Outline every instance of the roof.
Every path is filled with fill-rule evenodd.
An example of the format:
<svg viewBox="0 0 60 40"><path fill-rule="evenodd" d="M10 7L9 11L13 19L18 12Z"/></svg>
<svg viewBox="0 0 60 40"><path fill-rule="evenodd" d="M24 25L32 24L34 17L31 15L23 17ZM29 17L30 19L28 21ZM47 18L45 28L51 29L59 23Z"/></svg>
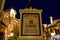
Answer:
<svg viewBox="0 0 60 40"><path fill-rule="evenodd" d="M53 21L53 23L48 25L48 27L51 27L56 26L60 24L60 19L57 19Z"/></svg>
<svg viewBox="0 0 60 40"><path fill-rule="evenodd" d="M13 8L14 7L4 10L4 12L10 11L12 9L16 10Z"/></svg>

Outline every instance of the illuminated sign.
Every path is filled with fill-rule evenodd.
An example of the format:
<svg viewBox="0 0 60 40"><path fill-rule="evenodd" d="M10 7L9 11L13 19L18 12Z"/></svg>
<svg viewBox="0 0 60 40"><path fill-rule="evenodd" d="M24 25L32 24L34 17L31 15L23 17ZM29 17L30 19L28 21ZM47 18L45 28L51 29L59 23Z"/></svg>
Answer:
<svg viewBox="0 0 60 40"><path fill-rule="evenodd" d="M41 35L40 22L40 17L39 13L23 13L22 16L22 20L21 29L22 27L21 31L21 35L26 36L40 36Z"/></svg>

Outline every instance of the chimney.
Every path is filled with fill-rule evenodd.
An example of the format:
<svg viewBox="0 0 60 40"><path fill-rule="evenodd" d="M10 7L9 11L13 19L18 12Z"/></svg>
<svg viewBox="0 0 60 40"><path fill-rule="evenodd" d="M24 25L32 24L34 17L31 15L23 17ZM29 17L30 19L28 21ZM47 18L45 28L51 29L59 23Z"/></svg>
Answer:
<svg viewBox="0 0 60 40"><path fill-rule="evenodd" d="M48 17L50 18L50 22L52 25L53 21L53 17L52 16Z"/></svg>

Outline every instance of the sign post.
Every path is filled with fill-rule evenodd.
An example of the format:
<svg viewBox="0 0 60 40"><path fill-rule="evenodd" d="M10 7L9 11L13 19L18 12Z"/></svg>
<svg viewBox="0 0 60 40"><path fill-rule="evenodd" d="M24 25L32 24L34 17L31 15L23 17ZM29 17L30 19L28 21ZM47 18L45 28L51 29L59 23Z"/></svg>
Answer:
<svg viewBox="0 0 60 40"><path fill-rule="evenodd" d="M43 40L43 36L42 25L42 15L41 17L42 10L32 9L31 6L28 10L28 8L24 9L20 9L20 26L19 35L20 39L21 39L25 40L23 39L30 40L28 39L35 40L33 39L37 40L35 39L39 40Z"/></svg>

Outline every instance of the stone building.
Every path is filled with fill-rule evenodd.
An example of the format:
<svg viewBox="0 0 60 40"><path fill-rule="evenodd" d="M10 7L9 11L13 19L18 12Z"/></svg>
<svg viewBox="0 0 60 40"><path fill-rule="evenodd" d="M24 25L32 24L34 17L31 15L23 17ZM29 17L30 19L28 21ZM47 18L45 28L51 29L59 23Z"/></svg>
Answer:
<svg viewBox="0 0 60 40"><path fill-rule="evenodd" d="M9 8L11 9L8 9L4 11L0 12L0 19L1 23L0 21L1 28L0 26L0 33L1 31L4 35L4 40L8 40L8 38L11 32L12 32L16 35L19 35L19 21L16 17L15 19L16 12L13 8ZM11 13L11 11L12 11L12 12Z"/></svg>
<svg viewBox="0 0 60 40"><path fill-rule="evenodd" d="M48 25L47 29L50 36L50 37L56 35L60 34L60 19L57 19L53 21L53 23Z"/></svg>
<svg viewBox="0 0 60 40"><path fill-rule="evenodd" d="M1 20L0 22L0 40L5 40L5 28L7 28L7 24L6 26Z"/></svg>

